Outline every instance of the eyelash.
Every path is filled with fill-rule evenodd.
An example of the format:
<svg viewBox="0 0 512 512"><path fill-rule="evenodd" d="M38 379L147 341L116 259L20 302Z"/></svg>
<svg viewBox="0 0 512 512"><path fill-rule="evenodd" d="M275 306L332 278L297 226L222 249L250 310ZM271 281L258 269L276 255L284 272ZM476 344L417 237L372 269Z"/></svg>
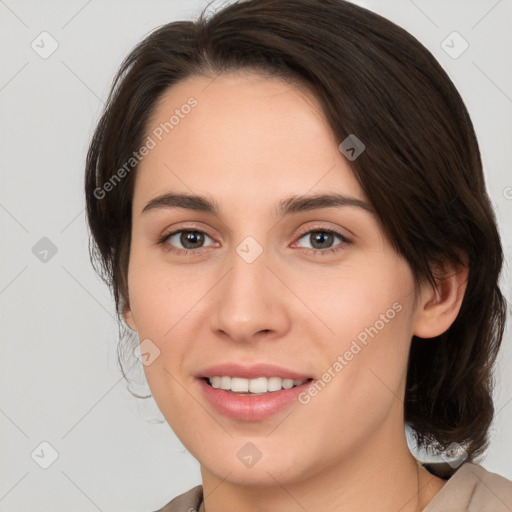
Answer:
<svg viewBox="0 0 512 512"><path fill-rule="evenodd" d="M306 235L319 232L332 234L338 237L342 242L334 248L323 249L308 249L308 255L311 251L316 256L323 256L335 254L344 249L345 246L352 242L345 236L334 229L320 226L316 227L298 234L297 241ZM184 228L167 233L158 239L157 244L162 246L163 250L185 256L194 256L198 254L198 249L178 249L166 243L169 238L176 234L184 232L195 232L204 234L210 238L212 238L205 232L201 230L193 228Z"/></svg>

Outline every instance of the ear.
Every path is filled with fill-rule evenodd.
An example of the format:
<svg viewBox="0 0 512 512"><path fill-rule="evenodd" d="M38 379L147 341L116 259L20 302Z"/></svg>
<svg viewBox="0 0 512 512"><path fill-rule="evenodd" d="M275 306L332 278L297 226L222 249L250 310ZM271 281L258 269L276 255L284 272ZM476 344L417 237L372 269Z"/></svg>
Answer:
<svg viewBox="0 0 512 512"><path fill-rule="evenodd" d="M433 338L446 332L455 320L459 312L466 289L469 269L467 255L458 253L463 264L450 261L446 261L434 268L434 274L436 282L435 288L429 283L425 284L421 292L415 314L413 329L413 334L421 338Z"/></svg>
<svg viewBox="0 0 512 512"><path fill-rule="evenodd" d="M129 304L126 304L123 309L123 317L125 322L131 330L137 332L137 326L132 312L130 308Z"/></svg>

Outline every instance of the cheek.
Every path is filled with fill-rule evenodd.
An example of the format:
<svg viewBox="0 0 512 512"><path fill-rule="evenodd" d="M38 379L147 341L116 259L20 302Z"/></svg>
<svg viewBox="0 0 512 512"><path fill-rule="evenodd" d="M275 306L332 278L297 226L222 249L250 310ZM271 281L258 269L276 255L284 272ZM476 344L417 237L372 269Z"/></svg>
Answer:
<svg viewBox="0 0 512 512"><path fill-rule="evenodd" d="M378 269L376 265L352 270L336 280L325 281L324 293L311 294L311 307L329 328L330 332L319 338L311 353L312 357L320 355L324 366L319 370L324 372L322 379L334 383L328 385L331 395L323 402L340 401L364 415L365 405L371 403L378 409L394 397L403 383L406 370L411 336L413 314L411 292L413 285L412 275L406 265L401 263L388 264L384 262ZM351 390L350 396L345 395L347 390Z"/></svg>
<svg viewBox="0 0 512 512"><path fill-rule="evenodd" d="M390 335L394 336L408 328L404 320L410 316L410 294L412 287L412 276L406 264L383 260L379 262L360 262L356 265L340 267L340 270L325 276L315 275L303 279L297 294L302 294L313 312L325 323L326 341L330 338L350 343L353 339L358 339L363 343L378 333L384 337Z"/></svg>
<svg viewBox="0 0 512 512"><path fill-rule="evenodd" d="M186 322L187 318L185 306L192 300L188 297L192 292L178 282L174 282L168 271L161 269L156 265L150 265L135 253L131 257L128 277L130 305L132 314L137 327L137 331L142 353L145 343L151 353L151 363L145 362L143 368L148 384L155 399L160 406L162 396L175 397L179 389L180 378L177 371L187 345L183 332L187 327Z"/></svg>
<svg viewBox="0 0 512 512"><path fill-rule="evenodd" d="M135 319L140 337L162 339L172 337L174 327L187 313L193 303L197 301L200 295L202 281L197 274L191 280L189 274L169 265L165 265L161 260L157 261L136 250L131 255L128 279L130 302L131 309Z"/></svg>

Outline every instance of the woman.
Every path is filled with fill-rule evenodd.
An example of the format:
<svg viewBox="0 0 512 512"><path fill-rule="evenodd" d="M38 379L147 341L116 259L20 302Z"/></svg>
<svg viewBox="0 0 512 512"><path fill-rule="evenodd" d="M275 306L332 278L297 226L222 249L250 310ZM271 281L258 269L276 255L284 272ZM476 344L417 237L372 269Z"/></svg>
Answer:
<svg viewBox="0 0 512 512"><path fill-rule="evenodd" d="M476 462L486 448L492 415L492 371L504 331L505 302L498 285L503 255L495 219L485 186L477 141L467 110L451 81L433 57L414 37L384 18L342 0L255 0L229 5L208 19L204 13L197 22L173 22L151 33L124 61L90 146L86 172L87 209L94 263L112 289L120 317L138 335L147 382L165 419L201 467L202 484L171 501L161 511L320 511L406 511L512 510L512 482L486 470ZM403 428L407 422L421 447L441 453L445 464L423 464L410 453Z"/></svg>

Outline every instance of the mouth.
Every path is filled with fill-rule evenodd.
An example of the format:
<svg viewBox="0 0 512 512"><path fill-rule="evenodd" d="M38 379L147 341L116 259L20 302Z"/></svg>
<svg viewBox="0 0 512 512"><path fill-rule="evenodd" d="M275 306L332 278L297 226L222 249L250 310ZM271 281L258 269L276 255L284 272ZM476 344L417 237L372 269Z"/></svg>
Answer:
<svg viewBox="0 0 512 512"><path fill-rule="evenodd" d="M286 378L274 376L267 377L263 376L248 378L223 375L201 376L197 379L204 398L218 414L234 419L249 422L264 421L284 411L293 406L297 407L300 403L300 394L304 393L314 379L309 377L297 379Z"/></svg>
<svg viewBox="0 0 512 512"><path fill-rule="evenodd" d="M252 421L265 420L295 405L300 404L299 397L311 384L314 379L311 374L299 372L286 367L264 362L248 364L243 364L232 361L214 365L204 369L195 375L205 401L209 403L217 413L239 420Z"/></svg>

